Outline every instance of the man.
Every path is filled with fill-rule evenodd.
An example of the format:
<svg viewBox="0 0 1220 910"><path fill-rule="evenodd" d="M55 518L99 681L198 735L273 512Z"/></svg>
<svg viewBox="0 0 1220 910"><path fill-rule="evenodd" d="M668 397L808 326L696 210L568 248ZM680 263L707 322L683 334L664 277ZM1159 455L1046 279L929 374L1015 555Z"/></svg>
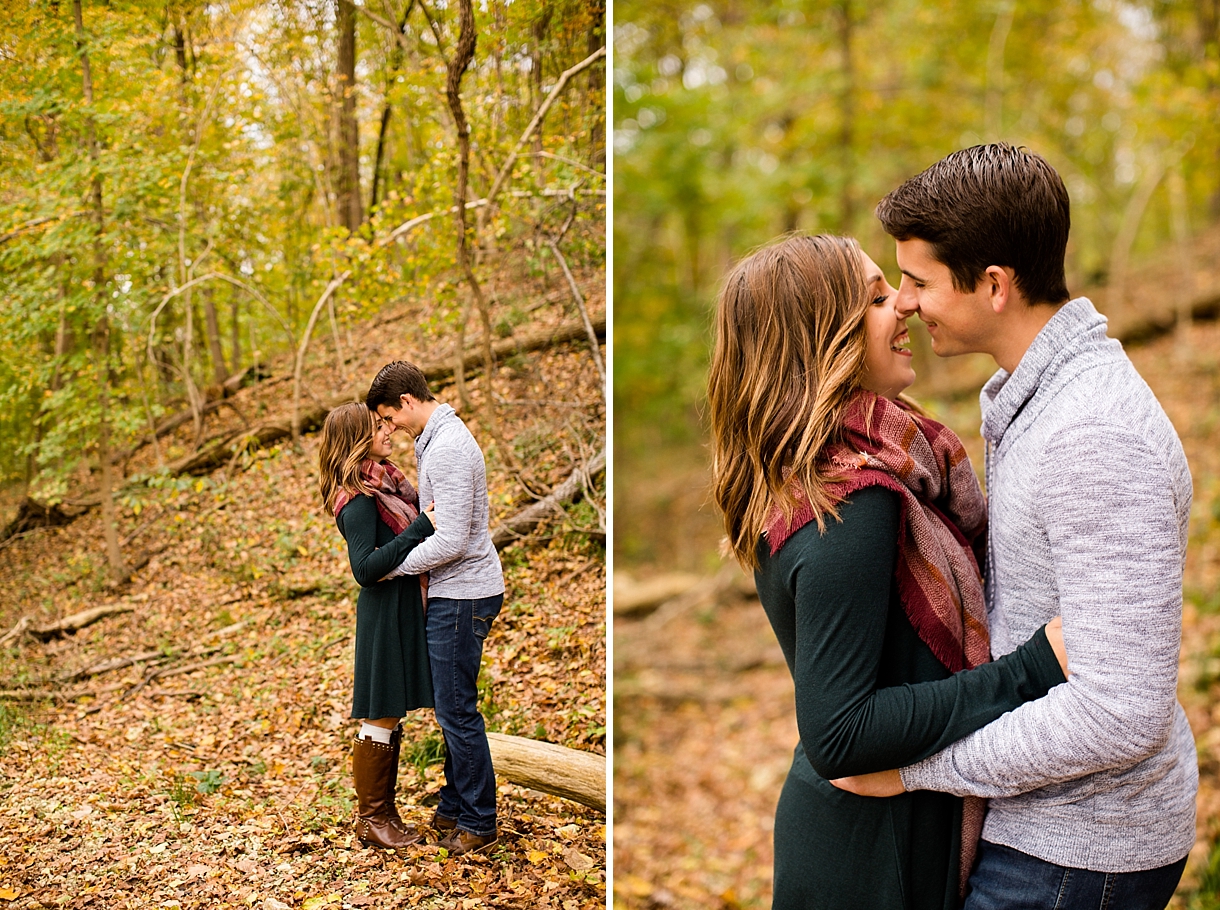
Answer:
<svg viewBox="0 0 1220 910"><path fill-rule="evenodd" d="M990 531L986 586L993 654L1007 654L1060 612L1071 673L1067 682L926 760L898 771L852 779L847 788L870 795L925 789L991 798L966 910L1102 906L1163 910L1180 878L1195 836L1196 756L1191 730L1176 697L1184 562L1192 488L1186 459L1171 423L1088 299L1068 299L1063 263L1069 227L1069 199L1060 177L1040 156L997 143L956 152L900 186L878 205L878 218L897 242L900 310L920 315L940 357L983 351L1001 367L981 391Z"/></svg>
<svg viewBox="0 0 1220 910"><path fill-rule="evenodd" d="M484 640L503 603L504 585L500 561L489 534L489 510L484 459L478 444L451 406L436 401L420 368L400 360L383 367L371 385L365 404L384 420L414 436L421 504L434 502L436 533L414 549L400 567L410 574L429 573L426 625L437 718L446 742L445 778L432 826L448 834L439 842L453 856L488 850L497 841L496 785L483 719L479 712L477 682Z"/></svg>

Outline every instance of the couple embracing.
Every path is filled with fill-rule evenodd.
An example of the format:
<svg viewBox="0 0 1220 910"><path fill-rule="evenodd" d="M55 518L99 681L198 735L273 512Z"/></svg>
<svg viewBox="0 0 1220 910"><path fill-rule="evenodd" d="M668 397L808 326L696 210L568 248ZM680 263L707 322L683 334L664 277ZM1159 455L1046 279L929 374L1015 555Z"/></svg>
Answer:
<svg viewBox="0 0 1220 910"><path fill-rule="evenodd" d="M854 240L793 235L752 254L729 273L719 300L709 394L714 443L714 491L735 557L754 571L758 592L794 679L800 741L775 816L775 908L879 908L997 910L1028 908L1163 910L1174 892L1195 837L1196 753L1191 731L1176 698L1184 562L1192 490L1187 461L1171 423L1087 297L1069 298L1064 275L1070 204L1061 178L1040 156L1000 143L957 151L900 186L879 203L876 215L896 243L901 282L896 291ZM902 394L914 380L905 321L914 314L927 325L935 354L987 353L1000 368L981 391L986 501L959 439Z"/></svg>
<svg viewBox="0 0 1220 910"><path fill-rule="evenodd" d="M352 717L363 721L351 752L357 803L356 833L363 845L397 850L421 842L421 833L401 819L394 800L402 735L401 718L410 710L433 706L445 741L444 783L431 823L451 856L488 850L497 841L496 784L476 687L484 642L503 601L504 585L499 559L490 537L485 462L476 441L451 406L436 401L420 368L401 360L384 366L373 381L365 402L342 405L327 414L318 451L321 498L347 542L351 569L361 589L358 597ZM419 480L418 492L390 460L390 436L401 428L414 438Z"/></svg>

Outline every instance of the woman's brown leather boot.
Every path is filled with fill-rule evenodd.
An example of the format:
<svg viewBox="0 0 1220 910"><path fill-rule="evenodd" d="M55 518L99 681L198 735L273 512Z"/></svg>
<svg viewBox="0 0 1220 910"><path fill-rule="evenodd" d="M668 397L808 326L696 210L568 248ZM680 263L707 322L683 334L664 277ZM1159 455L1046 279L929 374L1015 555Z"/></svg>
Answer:
<svg viewBox="0 0 1220 910"><path fill-rule="evenodd" d="M420 842L421 838L413 829L402 824L393 807L392 789L397 773L396 751L393 745L380 743L371 739L356 737L352 749L353 778L358 801L356 831L362 845L391 849L407 847Z"/></svg>
<svg viewBox="0 0 1220 910"><path fill-rule="evenodd" d="M414 828L405 825L398 812L396 805L396 785L399 766L403 728L400 722L391 733L392 762L387 781L386 810L392 824L405 833L414 834Z"/></svg>

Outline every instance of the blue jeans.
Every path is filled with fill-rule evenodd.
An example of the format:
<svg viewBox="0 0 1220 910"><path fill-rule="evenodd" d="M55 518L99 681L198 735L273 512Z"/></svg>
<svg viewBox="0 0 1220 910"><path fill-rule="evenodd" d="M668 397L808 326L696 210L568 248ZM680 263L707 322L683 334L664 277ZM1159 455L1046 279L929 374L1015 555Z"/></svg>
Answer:
<svg viewBox="0 0 1220 910"><path fill-rule="evenodd" d="M480 670L483 644L503 603L501 594L481 599L428 598L426 622L428 649L434 690L436 718L443 732L446 746L445 782L440 791L439 814L456 821L459 828L477 835L486 836L496 833L496 784L483 719L478 710L477 678Z"/></svg>
<svg viewBox="0 0 1220 910"><path fill-rule="evenodd" d="M980 840L978 860L969 880L970 889L963 910L1164 910L1172 896L1184 870L1186 859L1152 870L1124 873L1104 873L1058 866L1005 846L994 844Z"/></svg>

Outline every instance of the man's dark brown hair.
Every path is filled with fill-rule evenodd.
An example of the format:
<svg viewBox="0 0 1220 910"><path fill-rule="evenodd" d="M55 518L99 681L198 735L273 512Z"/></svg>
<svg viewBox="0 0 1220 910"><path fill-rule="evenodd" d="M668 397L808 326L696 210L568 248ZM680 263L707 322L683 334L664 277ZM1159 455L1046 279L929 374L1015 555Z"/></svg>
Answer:
<svg viewBox="0 0 1220 910"><path fill-rule="evenodd" d="M384 404L396 409L401 407L401 395L409 395L421 402L435 400L428 387L427 381L421 369L414 364L404 361L396 361L388 364L381 369L373 381L366 397L366 404L370 411L376 411L377 407Z"/></svg>
<svg viewBox="0 0 1220 910"><path fill-rule="evenodd" d="M1059 304L1069 300L1064 271L1064 260L1070 224L1070 202L1061 177L1040 155L1003 143L970 147L951 154L902 184L879 203L875 212L887 232L898 240L922 239L931 245L934 257L949 268L956 291L972 292L988 267L994 265L1013 268L1016 287L1028 302Z"/></svg>

